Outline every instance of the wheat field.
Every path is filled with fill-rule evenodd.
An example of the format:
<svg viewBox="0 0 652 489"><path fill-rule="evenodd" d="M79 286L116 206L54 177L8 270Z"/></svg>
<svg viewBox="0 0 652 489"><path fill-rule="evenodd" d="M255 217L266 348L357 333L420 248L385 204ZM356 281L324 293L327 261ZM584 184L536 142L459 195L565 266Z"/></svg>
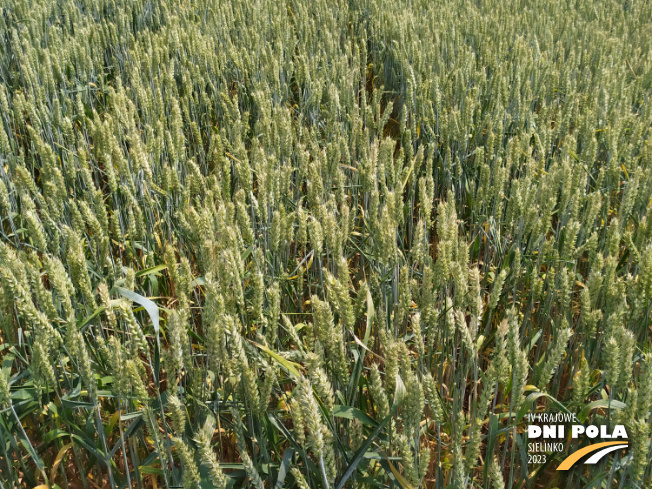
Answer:
<svg viewBox="0 0 652 489"><path fill-rule="evenodd" d="M0 489L200 488L205 489L473 489L623 489L652 487L652 3L641 0L591 2L587 0L280 0L0 0ZM630 446L591 465L555 470L568 454L597 440L577 439L532 464L527 428L532 413L573 413L581 423L626 428Z"/></svg>

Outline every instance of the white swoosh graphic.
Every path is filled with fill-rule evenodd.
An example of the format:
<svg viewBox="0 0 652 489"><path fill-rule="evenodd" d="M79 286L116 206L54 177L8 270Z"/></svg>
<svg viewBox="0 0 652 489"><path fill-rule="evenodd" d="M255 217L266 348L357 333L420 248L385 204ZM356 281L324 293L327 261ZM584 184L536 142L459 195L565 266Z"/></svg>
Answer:
<svg viewBox="0 0 652 489"><path fill-rule="evenodd" d="M595 464L602 458L610 452L624 448L625 448L629 445L625 444L623 445L618 445L607 447L599 451L590 457L584 464Z"/></svg>

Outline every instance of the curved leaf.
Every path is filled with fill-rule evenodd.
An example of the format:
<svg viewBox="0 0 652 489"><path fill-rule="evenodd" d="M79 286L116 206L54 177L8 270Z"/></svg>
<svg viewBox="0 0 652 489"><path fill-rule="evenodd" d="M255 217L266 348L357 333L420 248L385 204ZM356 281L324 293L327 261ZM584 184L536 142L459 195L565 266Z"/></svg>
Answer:
<svg viewBox="0 0 652 489"><path fill-rule="evenodd" d="M583 408L578 415L578 421L583 422L587 419L590 412L595 409L622 409L626 408L626 404L620 401L614 400L602 399L590 403Z"/></svg>
<svg viewBox="0 0 652 489"><path fill-rule="evenodd" d="M157 345L160 351L159 326L159 308L154 302L147 298L128 289L120 287L115 287L115 289L124 297L143 306L151 318L155 333Z"/></svg>

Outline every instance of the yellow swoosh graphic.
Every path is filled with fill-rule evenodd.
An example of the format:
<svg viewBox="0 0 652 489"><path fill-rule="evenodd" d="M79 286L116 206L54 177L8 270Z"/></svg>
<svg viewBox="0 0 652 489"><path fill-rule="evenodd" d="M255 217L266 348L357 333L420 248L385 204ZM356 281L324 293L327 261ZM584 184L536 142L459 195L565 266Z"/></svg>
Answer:
<svg viewBox="0 0 652 489"><path fill-rule="evenodd" d="M573 453L562 462L557 469L563 471L568 470L581 458L586 455L602 448L614 445L618 445L627 444L627 442L619 441L612 442L604 442L590 445L585 447L578 451Z"/></svg>

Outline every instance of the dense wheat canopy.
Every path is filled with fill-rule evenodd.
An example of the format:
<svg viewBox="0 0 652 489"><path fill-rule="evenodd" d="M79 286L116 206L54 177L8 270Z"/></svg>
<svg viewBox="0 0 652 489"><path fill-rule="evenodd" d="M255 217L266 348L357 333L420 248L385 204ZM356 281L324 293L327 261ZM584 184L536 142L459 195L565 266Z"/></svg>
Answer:
<svg viewBox="0 0 652 489"><path fill-rule="evenodd" d="M431 488L648 488L652 482L652 51L652 3L644 1L534 0L335 0L0 0L0 488L252 488L256 489ZM564 473L554 470L566 456L592 440L575 440L537 465L528 459L527 414L535 411L575 413L582 422L626 426L630 448Z"/></svg>

